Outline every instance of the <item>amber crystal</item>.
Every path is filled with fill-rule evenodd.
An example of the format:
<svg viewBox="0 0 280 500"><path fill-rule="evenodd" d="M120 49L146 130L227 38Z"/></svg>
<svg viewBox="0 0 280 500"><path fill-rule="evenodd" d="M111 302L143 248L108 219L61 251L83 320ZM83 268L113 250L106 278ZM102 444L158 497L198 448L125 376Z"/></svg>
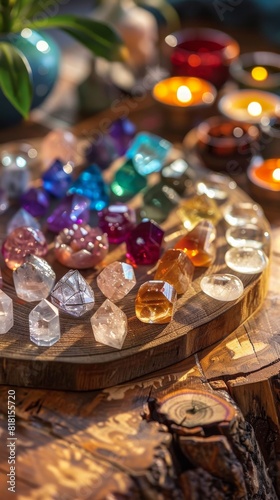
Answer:
<svg viewBox="0 0 280 500"><path fill-rule="evenodd" d="M144 323L155 323L160 324L169 323L171 320L174 312L174 308L177 297L176 291L174 287L165 281L151 280L141 285L138 291L135 302L135 310L137 318Z"/></svg>
<svg viewBox="0 0 280 500"><path fill-rule="evenodd" d="M183 250L177 249L171 249L165 252L160 260L154 279L157 280L162 280L167 282L173 286L178 294L182 294L186 292L191 282L194 270L194 267L191 261L187 255Z"/></svg>
<svg viewBox="0 0 280 500"><path fill-rule="evenodd" d="M189 232L175 244L175 249L179 249L183 250L192 262L195 267L209 267L213 261L215 256L215 247L214 242L216 235L216 230L214 226L210 221L205 220L198 223L193 230Z"/></svg>
<svg viewBox="0 0 280 500"><path fill-rule="evenodd" d="M200 195L196 195L183 201L177 209L177 213L179 217L183 223L185 228L190 231L197 225L200 221L205 219L211 221L215 225L218 223L222 216L222 215L214 199L209 198L207 195L204 194Z"/></svg>

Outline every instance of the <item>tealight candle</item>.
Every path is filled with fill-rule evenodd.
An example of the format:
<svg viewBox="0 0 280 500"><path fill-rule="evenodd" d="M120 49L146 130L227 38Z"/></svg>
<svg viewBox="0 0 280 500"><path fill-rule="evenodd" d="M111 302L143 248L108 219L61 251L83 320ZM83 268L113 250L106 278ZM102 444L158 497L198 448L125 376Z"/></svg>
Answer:
<svg viewBox="0 0 280 500"><path fill-rule="evenodd" d="M271 117L277 115L280 110L280 98L274 94L267 92L251 89L253 90L242 90L234 91L223 96L219 102L218 105L220 112L229 118L235 120L252 123L260 123L264 117Z"/></svg>
<svg viewBox="0 0 280 500"><path fill-rule="evenodd" d="M251 191L253 196L257 198L262 200L273 201L280 201L280 158L275 158L264 160L258 157L252 161L252 162L248 170L248 177Z"/></svg>
<svg viewBox="0 0 280 500"><path fill-rule="evenodd" d="M230 66L230 74L241 86L266 90L273 90L279 93L280 81L280 55L275 53L267 52L254 52L243 54Z"/></svg>

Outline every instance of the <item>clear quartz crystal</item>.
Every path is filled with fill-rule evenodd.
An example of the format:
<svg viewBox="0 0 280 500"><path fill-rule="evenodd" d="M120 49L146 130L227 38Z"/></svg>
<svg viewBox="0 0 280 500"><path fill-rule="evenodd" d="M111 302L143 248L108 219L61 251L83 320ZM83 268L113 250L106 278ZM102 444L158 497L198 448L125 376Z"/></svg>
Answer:
<svg viewBox="0 0 280 500"><path fill-rule="evenodd" d="M212 198L219 202L225 201L230 195L230 192L236 188L236 183L231 179L223 175L219 174L212 174L206 178L200 179L196 184L196 190L198 194L206 194L210 198Z"/></svg>
<svg viewBox="0 0 280 500"><path fill-rule="evenodd" d="M237 277L233 275L229 274L213 274L211 275L207 275L203 277L200 283L201 288L204 293L213 298L217 300L224 301L232 301L238 299L243 293L244 289L242 281Z"/></svg>
<svg viewBox="0 0 280 500"><path fill-rule="evenodd" d="M0 334L4 334L8 332L13 326L14 322L13 313L13 303L12 299L5 294L1 289L0 292Z"/></svg>
<svg viewBox="0 0 280 500"><path fill-rule="evenodd" d="M101 343L118 349L122 348L127 332L127 318L124 312L107 298L91 318L91 324L94 336L96 341Z"/></svg>
<svg viewBox="0 0 280 500"><path fill-rule="evenodd" d="M44 298L47 298L54 285L56 276L53 270L45 260L30 254L26 259L24 263L13 272L13 278L16 292L19 298L28 302L39 301Z"/></svg>
<svg viewBox="0 0 280 500"><path fill-rule="evenodd" d="M268 264L268 258L262 250L248 247L243 247L241 248L232 248L227 251L225 255L225 261L228 267L233 270L240 273L247 274L256 274L262 272Z"/></svg>
<svg viewBox="0 0 280 500"><path fill-rule="evenodd" d="M51 299L54 304L65 312L78 318L93 308L95 301L93 290L82 276L77 270L71 270L63 276L55 286L51 294Z"/></svg>
<svg viewBox="0 0 280 500"><path fill-rule="evenodd" d="M249 247L258 249L269 243L270 237L269 232L265 230L259 226L252 224L246 224L243 226L234 226L229 228L226 232L226 239L229 245L236 248L243 247Z"/></svg>
<svg viewBox="0 0 280 500"><path fill-rule="evenodd" d="M102 293L113 302L117 302L127 295L130 291L136 284L136 280L133 268L130 264L125 263L116 261L110 264L101 272L97 278L97 284Z"/></svg>
<svg viewBox="0 0 280 500"><path fill-rule="evenodd" d="M254 224L258 224L259 220L263 218L263 210L258 204L249 202L240 202L240 203L229 205L224 209L224 218L229 225L234 226L243 226L248 223Z"/></svg>
<svg viewBox="0 0 280 500"><path fill-rule="evenodd" d="M59 313L57 308L52 304L45 299L44 299L29 313L29 322L30 340L34 343L39 346L51 346L60 339L60 330Z"/></svg>
<svg viewBox="0 0 280 500"><path fill-rule="evenodd" d="M15 229L19 227L24 227L22 226L30 227L34 229L40 229L40 225L38 221L30 214L25 210L26 209L20 208L15 214L9 222L7 226L7 234L10 234Z"/></svg>

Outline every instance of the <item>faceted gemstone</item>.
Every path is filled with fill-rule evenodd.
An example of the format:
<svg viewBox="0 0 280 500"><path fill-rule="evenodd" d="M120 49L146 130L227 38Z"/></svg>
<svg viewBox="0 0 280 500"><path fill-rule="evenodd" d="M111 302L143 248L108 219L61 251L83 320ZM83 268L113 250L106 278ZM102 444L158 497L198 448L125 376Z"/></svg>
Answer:
<svg viewBox="0 0 280 500"><path fill-rule="evenodd" d="M72 227L73 224L86 224L89 220L90 214L89 210L90 200L78 194L73 194L65 197L56 208L47 220L48 229L53 232L58 233L63 229Z"/></svg>
<svg viewBox="0 0 280 500"><path fill-rule="evenodd" d="M107 298L102 305L98 309L91 319L92 330L96 341L101 343L118 349L122 348L127 332L127 318L124 312Z"/></svg>
<svg viewBox="0 0 280 500"><path fill-rule="evenodd" d="M69 193L75 193L87 197L90 201L90 208L93 210L101 210L109 204L109 189L105 183L103 179L99 168L95 165L91 165L83 171L73 184L69 190Z"/></svg>
<svg viewBox="0 0 280 500"><path fill-rule="evenodd" d="M99 228L92 228L88 225L80 225L74 224L72 227L63 229L56 238L54 251L56 257L59 262L67 267L78 269L84 269L96 266L100 262L105 258L108 252L108 239L106 234Z"/></svg>
<svg viewBox="0 0 280 500"><path fill-rule="evenodd" d="M254 224L258 224L259 220L263 217L263 211L261 207L255 203L245 202L241 202L236 204L227 206L224 210L223 214L226 221L229 225L234 226L243 226L248 223Z"/></svg>
<svg viewBox="0 0 280 500"><path fill-rule="evenodd" d="M178 194L182 195L192 184L192 180L194 179L195 175L194 171L191 168L187 162L180 158L174 161L170 164L164 167L161 171L161 178L163 183L169 186L175 190Z"/></svg>
<svg viewBox="0 0 280 500"><path fill-rule="evenodd" d="M156 263L159 258L162 240L163 238L164 232L155 222L145 219L132 230L129 237L126 242L127 250L126 256L129 262L135 265L148 265Z"/></svg>
<svg viewBox="0 0 280 500"><path fill-rule="evenodd" d="M60 330L59 313L57 307L56 307L45 299L44 299L29 313L29 324L30 340L34 343L39 346L51 346L55 343L60 339Z"/></svg>
<svg viewBox="0 0 280 500"><path fill-rule="evenodd" d="M28 167L28 156L25 152L20 150L16 151L7 151L3 150L1 154L0 160L2 165L0 179L0 186L2 190L6 193L8 197L12 198L16 198L22 194L27 188L30 180L30 173Z"/></svg>
<svg viewBox="0 0 280 500"><path fill-rule="evenodd" d="M7 226L7 234L9 234L15 230L16 228L23 227L23 226L32 228L38 230L40 229L40 225L38 221L30 214L23 208L20 208L16 213L9 222Z"/></svg>
<svg viewBox="0 0 280 500"><path fill-rule="evenodd" d="M225 261L228 267L233 270L240 273L247 274L256 274L262 272L268 264L268 258L262 250L248 247L243 247L241 248L232 248L227 251L225 255Z"/></svg>
<svg viewBox="0 0 280 500"><path fill-rule="evenodd" d="M129 234L131 230L136 224L136 215L134 210L129 208L126 204L122 203L115 203L102 210L98 212L99 224L100 228L108 235L108 242L117 244L125 241Z"/></svg>
<svg viewBox="0 0 280 500"><path fill-rule="evenodd" d="M28 255L26 258L24 263L16 269L13 273L14 286L18 297L27 302L39 301L44 298L47 298L51 291L54 285L56 276L53 270L45 260L39 257L32 255Z"/></svg>
<svg viewBox="0 0 280 500"><path fill-rule="evenodd" d="M130 291L136 284L136 280L133 268L130 264L125 263L116 261L110 264L98 275L97 280L97 284L102 293L109 299L113 302L117 302L127 295Z"/></svg>
<svg viewBox="0 0 280 500"><path fill-rule="evenodd" d="M138 173L135 169L131 160L129 160L124 163L120 169L116 172L115 177L111 185L111 189L114 195L122 199L130 199L146 187L147 183L147 179Z"/></svg>
<svg viewBox="0 0 280 500"><path fill-rule="evenodd" d="M67 313L74 316L79 317L81 316L93 308L95 303L94 292L82 276L77 270L70 270L61 278L55 286L51 294L51 300L55 305Z"/></svg>
<svg viewBox="0 0 280 500"><path fill-rule="evenodd" d="M127 150L131 142L134 137L136 132L136 128L134 124L130 120L126 118L119 118L113 122L108 131L110 136L113 140L119 156L123 156Z"/></svg>
<svg viewBox="0 0 280 500"><path fill-rule="evenodd" d="M8 332L13 326L14 322L13 311L13 303L12 299L5 294L1 289L0 292L0 334L4 334Z"/></svg>
<svg viewBox="0 0 280 500"><path fill-rule="evenodd" d="M173 316L177 295L175 288L170 284L164 281L151 280L141 285L138 291L135 302L135 310L137 318L144 323L156 323L161 324L170 322Z"/></svg>
<svg viewBox="0 0 280 500"><path fill-rule="evenodd" d="M236 189L236 182L229 178L223 175L219 174L212 174L204 179L199 180L196 184L196 189L198 194L204 194L211 198L212 198L218 202L222 202L226 200L229 196L232 190Z"/></svg>
<svg viewBox="0 0 280 500"><path fill-rule="evenodd" d="M49 169L44 172L42 176L43 186L46 191L50 193L55 197L60 198L64 196L69 188L73 181L71 173L72 173L73 168L70 163L64 164L59 160L57 158L52 164Z"/></svg>
<svg viewBox="0 0 280 500"><path fill-rule="evenodd" d="M165 252L159 261L158 267L154 277L155 280L161 280L166 282L172 285L175 289L178 294L182 294L186 292L189 287L192 280L193 275L194 271L194 267L192 263L188 257L183 250L171 249Z"/></svg>
<svg viewBox="0 0 280 500"><path fill-rule="evenodd" d="M18 227L8 235L2 246L2 252L6 265L13 270L19 267L25 260L29 254L41 257L47 254L48 246L45 237L41 231L28 227Z"/></svg>
<svg viewBox="0 0 280 500"><path fill-rule="evenodd" d="M68 130L62 130L58 129L50 132L46 135L41 144L41 156L45 165L48 165L55 160L58 159L63 163L71 162L75 163L77 160L77 151L78 143L76 137Z"/></svg>
<svg viewBox="0 0 280 500"><path fill-rule="evenodd" d="M215 201L204 194L202 195L196 195L184 201L182 201L177 211L179 217L183 223L185 228L189 230L193 229L200 221L205 219L211 221L215 225L220 221L221 215L220 211Z"/></svg>
<svg viewBox="0 0 280 500"><path fill-rule="evenodd" d="M171 143L161 137L145 132L141 132L136 135L129 148L126 153L127 158L132 160L134 166L138 173L142 175L146 175L155 172L160 171L171 148Z"/></svg>
<svg viewBox="0 0 280 500"><path fill-rule="evenodd" d="M0 215L6 211L9 207L9 202L7 192L1 189L0 190Z"/></svg>
<svg viewBox="0 0 280 500"><path fill-rule="evenodd" d="M193 230L189 232L175 244L175 249L180 249L184 251L191 261L195 267L209 267L213 261L215 256L215 247L213 243L216 237L216 230L214 226L210 221L205 220L200 222L195 226Z"/></svg>
<svg viewBox="0 0 280 500"><path fill-rule="evenodd" d="M114 140L110 136L106 134L102 134L95 140L90 144L85 153L87 161L91 163L97 164L100 169L104 170L109 167L112 162L118 157L118 153L116 145Z"/></svg>
<svg viewBox="0 0 280 500"><path fill-rule="evenodd" d="M246 224L243 226L233 226L229 228L226 232L226 239L229 245L237 248L242 247L261 248L265 245L269 243L270 237L269 232L258 226L253 224Z"/></svg>
<svg viewBox="0 0 280 500"><path fill-rule="evenodd" d="M204 293L217 300L224 301L232 301L238 299L243 293L244 289L242 281L237 277L233 275L229 274L212 274L203 277L200 283L201 288Z"/></svg>
<svg viewBox="0 0 280 500"><path fill-rule="evenodd" d="M154 220L159 223L163 222L167 218L170 213L179 203L181 199L175 190L168 186L162 183L157 183L145 192L143 198L144 207L141 211L141 214L146 217Z"/></svg>
<svg viewBox="0 0 280 500"><path fill-rule="evenodd" d="M23 208L34 217L40 217L45 215L48 209L50 204L49 197L47 193L44 189L40 188L31 188L23 194L20 201Z"/></svg>

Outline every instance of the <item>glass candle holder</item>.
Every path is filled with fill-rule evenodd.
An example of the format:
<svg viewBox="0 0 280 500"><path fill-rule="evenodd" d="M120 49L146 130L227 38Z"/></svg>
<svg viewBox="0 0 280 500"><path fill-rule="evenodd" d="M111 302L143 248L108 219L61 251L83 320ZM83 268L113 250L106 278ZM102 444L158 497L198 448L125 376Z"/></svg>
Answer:
<svg viewBox="0 0 280 500"><path fill-rule="evenodd" d="M271 118L263 117L260 124L261 136L261 153L262 157L267 158L280 158L280 116L276 116Z"/></svg>
<svg viewBox="0 0 280 500"><path fill-rule="evenodd" d="M259 51L261 52L255 52L242 54L238 59L231 64L229 70L232 77L241 87L248 88L252 88L266 90L270 90L279 93L280 85L280 55L276 53Z"/></svg>
<svg viewBox="0 0 280 500"><path fill-rule="evenodd" d="M264 117L268 118L278 116L280 109L280 98L274 94L260 90L252 89L248 90L239 90L228 93L221 98L218 104L218 107L221 113L230 119L245 122L260 124Z"/></svg>
<svg viewBox="0 0 280 500"><path fill-rule="evenodd" d="M253 197L258 200L270 202L280 202L280 158L272 158L264 160L263 158L257 157L252 159L251 164L247 172L250 190Z"/></svg>
<svg viewBox="0 0 280 500"><path fill-rule="evenodd" d="M169 51L172 68L172 74L177 75L192 76L202 78L209 81L219 88L226 82L229 76L229 66L238 56L240 51L238 43L227 34L217 30L200 28L202 29L188 29L173 33L164 38Z"/></svg>
<svg viewBox="0 0 280 500"><path fill-rule="evenodd" d="M197 129L197 152L207 167L215 171L221 171L226 172L230 175L241 173L246 170L252 158L256 153L258 149L258 140L260 136L259 129L254 125L229 120L223 117L217 116L201 123Z"/></svg>

